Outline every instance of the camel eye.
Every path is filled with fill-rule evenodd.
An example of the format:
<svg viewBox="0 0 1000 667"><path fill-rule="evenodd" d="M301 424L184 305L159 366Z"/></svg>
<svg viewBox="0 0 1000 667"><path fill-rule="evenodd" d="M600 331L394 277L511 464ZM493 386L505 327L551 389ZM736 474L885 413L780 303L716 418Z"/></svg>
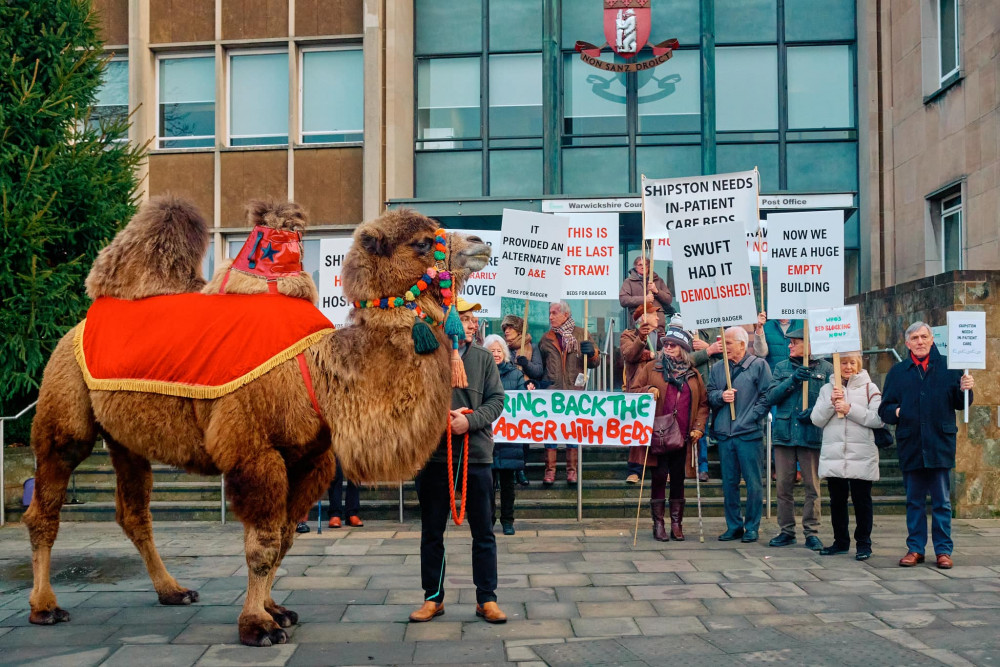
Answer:
<svg viewBox="0 0 1000 667"><path fill-rule="evenodd" d="M427 240L418 241L413 244L413 248L420 254L424 254L430 251L432 247L431 241Z"/></svg>

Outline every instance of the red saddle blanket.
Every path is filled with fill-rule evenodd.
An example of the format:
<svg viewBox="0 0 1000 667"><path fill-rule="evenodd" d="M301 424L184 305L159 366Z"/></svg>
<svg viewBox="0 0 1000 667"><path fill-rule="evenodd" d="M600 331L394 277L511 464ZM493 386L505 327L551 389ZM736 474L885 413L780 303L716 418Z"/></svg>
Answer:
<svg viewBox="0 0 1000 667"><path fill-rule="evenodd" d="M335 328L313 304L301 299L272 294L250 295L206 295L194 293L154 297L133 301L104 297L97 299L89 309L87 317L77 328L74 341L75 353L89 389L139 391L194 398L216 398L233 391L300 353Z"/></svg>

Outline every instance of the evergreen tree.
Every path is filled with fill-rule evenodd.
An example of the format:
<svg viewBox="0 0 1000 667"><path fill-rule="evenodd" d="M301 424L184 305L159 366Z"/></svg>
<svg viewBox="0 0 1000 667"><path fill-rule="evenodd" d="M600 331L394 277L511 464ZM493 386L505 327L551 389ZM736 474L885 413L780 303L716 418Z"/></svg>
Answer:
<svg viewBox="0 0 1000 667"><path fill-rule="evenodd" d="M0 4L0 258L0 414L9 415L31 402L37 393L45 363L58 340L84 317L89 304L83 283L97 253L135 212L139 187L134 171L146 149L127 143L127 120L119 118L91 122L90 116L107 62L90 0L3 0Z"/></svg>

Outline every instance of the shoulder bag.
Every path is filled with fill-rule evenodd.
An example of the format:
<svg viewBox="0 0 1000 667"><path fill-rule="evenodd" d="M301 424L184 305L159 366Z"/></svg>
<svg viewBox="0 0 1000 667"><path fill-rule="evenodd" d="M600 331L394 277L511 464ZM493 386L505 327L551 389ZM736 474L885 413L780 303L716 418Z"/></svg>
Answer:
<svg viewBox="0 0 1000 667"><path fill-rule="evenodd" d="M651 454L660 455L683 448L685 444L685 439L678 426L676 404L679 391L668 384L665 393L670 394L672 388L674 396L673 404L669 411L664 410L664 414L658 414L654 419L650 450ZM664 396L664 406L668 397Z"/></svg>
<svg viewBox="0 0 1000 667"><path fill-rule="evenodd" d="M894 435L884 426L882 427L873 429L874 441L875 444L878 449L885 449L894 446ZM866 397L869 404L870 404L871 393L870 392L871 382L866 385Z"/></svg>

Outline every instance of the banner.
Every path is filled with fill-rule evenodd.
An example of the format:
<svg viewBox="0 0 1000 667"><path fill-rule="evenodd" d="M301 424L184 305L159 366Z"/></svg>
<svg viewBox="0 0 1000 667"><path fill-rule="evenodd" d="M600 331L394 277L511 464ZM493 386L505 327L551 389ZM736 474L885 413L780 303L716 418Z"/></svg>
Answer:
<svg viewBox="0 0 1000 667"><path fill-rule="evenodd" d="M618 299L618 288L620 284L619 237L619 215L615 213L574 213L567 216L569 220L564 271L564 297L579 299Z"/></svg>
<svg viewBox="0 0 1000 667"><path fill-rule="evenodd" d="M493 252L487 265L481 270L471 274L460 292L461 296L468 301L478 303L483 307L476 313L479 318L502 318L501 307L501 298L497 287L498 255L502 232L493 230L455 230L464 235L473 235L477 236L490 246Z"/></svg>
<svg viewBox="0 0 1000 667"><path fill-rule="evenodd" d="M836 308L844 305L844 224L841 210L795 213L773 213L768 215L769 247L767 308L769 317L775 319L791 319L804 317L808 309Z"/></svg>
<svg viewBox="0 0 1000 667"><path fill-rule="evenodd" d="M337 328L345 325L352 306L343 294L342 273L344 259L353 242L352 237L320 238L320 260L318 292L319 296L319 309Z"/></svg>
<svg viewBox="0 0 1000 667"><path fill-rule="evenodd" d="M645 219L645 239L663 238L677 230L729 222L742 224L748 232L756 232L758 221L758 173L754 171L670 179L648 179L643 177L642 184L643 208Z"/></svg>
<svg viewBox="0 0 1000 667"><path fill-rule="evenodd" d="M721 326L730 326L757 323L756 302L745 244L745 229L738 221L715 224L710 235L697 228L678 229L672 232L671 239L674 255L674 280L676 288L675 297L678 301L685 326L693 330Z"/></svg>
<svg viewBox="0 0 1000 667"><path fill-rule="evenodd" d="M499 255L497 270L497 280L499 296L523 299L554 302L563 298L563 275L569 217L509 209L503 209L500 247L494 251Z"/></svg>
<svg viewBox="0 0 1000 667"><path fill-rule="evenodd" d="M838 353L842 353L862 350L860 323L858 308L855 304L851 306L825 309L809 309L807 313L810 353L817 356Z"/></svg>
<svg viewBox="0 0 1000 667"><path fill-rule="evenodd" d="M979 311L950 311L946 313L948 332L948 369L986 369L986 313Z"/></svg>
<svg viewBox="0 0 1000 667"><path fill-rule="evenodd" d="M620 446L624 447L649 445L655 410L655 402L651 394L549 390L505 392L503 414L493 423L493 435L495 443L530 443Z"/></svg>

